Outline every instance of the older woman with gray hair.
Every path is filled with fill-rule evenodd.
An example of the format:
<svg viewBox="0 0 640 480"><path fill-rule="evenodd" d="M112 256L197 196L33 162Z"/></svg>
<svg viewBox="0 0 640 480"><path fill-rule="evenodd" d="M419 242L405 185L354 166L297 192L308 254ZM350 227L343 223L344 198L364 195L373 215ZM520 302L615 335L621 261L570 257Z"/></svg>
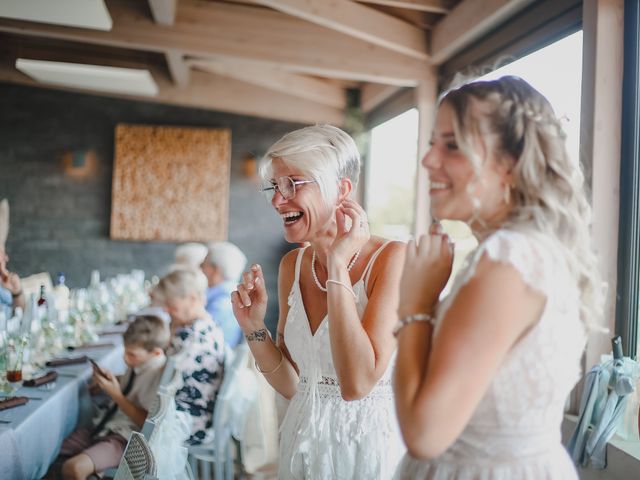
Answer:
<svg viewBox="0 0 640 480"><path fill-rule="evenodd" d="M222 332L204 309L204 285L201 272L189 269L176 269L161 279L154 291L155 300L162 304L171 318L170 330L171 338L167 354L174 359L179 378L176 384L175 401L178 410L187 412L192 417L190 444L198 444L210 440L213 407L222 381L224 362L224 340Z"/></svg>
<svg viewBox="0 0 640 480"><path fill-rule="evenodd" d="M281 261L279 273L279 319L275 343L264 325L267 299L263 273L259 265L253 265L232 296L234 311L260 371L276 390L291 401L281 427L279 478L350 479L389 479L403 450L396 424L391 386L391 368L395 345L392 334L398 295L397 290L404 254L404 245L371 235L364 210L351 197L359 178L360 158L353 139L337 127L318 125L288 133L269 149L260 173L267 184L264 190L283 223L285 239L291 243L307 245L286 254Z"/></svg>
<svg viewBox="0 0 640 480"><path fill-rule="evenodd" d="M237 246L229 242L220 241L208 243L206 256L200 266L207 280L206 301L206 310L223 331L226 345L232 348L236 347L242 340L242 332L233 314L230 298L230 294L234 291L237 283L240 279L247 262L246 257Z"/></svg>

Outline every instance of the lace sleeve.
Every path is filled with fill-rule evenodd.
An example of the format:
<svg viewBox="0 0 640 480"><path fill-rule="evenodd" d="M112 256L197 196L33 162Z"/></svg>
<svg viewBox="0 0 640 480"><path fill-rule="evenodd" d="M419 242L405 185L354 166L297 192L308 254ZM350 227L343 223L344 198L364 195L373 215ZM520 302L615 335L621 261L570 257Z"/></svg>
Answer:
<svg viewBox="0 0 640 480"><path fill-rule="evenodd" d="M548 273L552 266L542 243L523 233L504 230L500 230L489 237L479 247L471 276L475 270L475 266L484 255L490 260L511 265L518 271L524 283L546 295L549 276Z"/></svg>

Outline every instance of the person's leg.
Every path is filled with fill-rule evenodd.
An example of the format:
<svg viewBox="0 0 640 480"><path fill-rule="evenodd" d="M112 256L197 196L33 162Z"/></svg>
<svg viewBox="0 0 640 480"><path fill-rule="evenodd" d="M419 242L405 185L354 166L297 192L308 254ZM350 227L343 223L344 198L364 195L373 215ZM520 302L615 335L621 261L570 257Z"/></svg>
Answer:
<svg viewBox="0 0 640 480"><path fill-rule="evenodd" d="M60 478L62 466L66 460L78 454L91 445L91 435L89 430L85 428L80 428L71 433L63 442L57 458L53 461L44 477L45 480L56 480Z"/></svg>
<svg viewBox="0 0 640 480"><path fill-rule="evenodd" d="M95 472L95 466L90 456L85 453L81 453L64 462L62 469L62 475L64 480L85 480L90 475Z"/></svg>
<svg viewBox="0 0 640 480"><path fill-rule="evenodd" d="M120 435L111 433L99 439L101 440L82 452L90 457L95 468L95 472L102 472L110 468L118 467L128 441Z"/></svg>

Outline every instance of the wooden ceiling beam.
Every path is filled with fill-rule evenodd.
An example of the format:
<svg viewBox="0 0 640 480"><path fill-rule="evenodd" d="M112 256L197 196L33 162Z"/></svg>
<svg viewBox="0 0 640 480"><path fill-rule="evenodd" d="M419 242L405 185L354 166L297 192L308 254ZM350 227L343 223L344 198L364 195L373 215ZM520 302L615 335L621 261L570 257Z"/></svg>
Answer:
<svg viewBox="0 0 640 480"><path fill-rule="evenodd" d="M191 67L200 69L208 72L235 79L299 97L340 109L344 109L346 105L346 93L344 89L332 83L318 79L289 72L273 66L256 64L252 62L225 60L188 59L187 64Z"/></svg>
<svg viewBox="0 0 640 480"><path fill-rule="evenodd" d="M161 25L173 25L175 20L176 10L178 0L148 0L151 11L155 22Z"/></svg>
<svg viewBox="0 0 640 480"><path fill-rule="evenodd" d="M372 84L364 84L361 89L361 106L362 110L365 114L370 112L398 91L400 90L400 87L390 85Z"/></svg>
<svg viewBox="0 0 640 480"><path fill-rule="evenodd" d="M241 82L229 82L228 78L192 71L192 81L189 89L178 89L169 78L156 71L153 76L160 89L160 93L154 97L140 97L82 90L39 83L11 67L0 65L0 81L21 84L41 88L49 88L115 98L135 99L147 102L170 104L183 107L196 108L305 124L313 124L320 122L341 126L344 120L344 116L341 110L282 94Z"/></svg>
<svg viewBox="0 0 640 480"><path fill-rule="evenodd" d="M190 67L185 61L184 56L181 52L174 50L168 50L165 55L169 72L174 83L179 88L185 88L189 85L190 75Z"/></svg>
<svg viewBox="0 0 640 480"><path fill-rule="evenodd" d="M17 34L165 53L173 49L194 57L245 59L281 67L302 73L335 78L408 86L415 86L424 73L426 61L416 59L287 15L262 8L220 3L212 3L183 0L179 3L175 24L169 27L155 24L149 17L146 5L122 0L109 0L107 4L114 21L112 31L106 32L0 19L0 31Z"/></svg>
<svg viewBox="0 0 640 480"><path fill-rule="evenodd" d="M358 0L359 3L374 4L420 11L427 12L446 14L450 12L454 2L450 0Z"/></svg>
<svg viewBox="0 0 640 480"><path fill-rule="evenodd" d="M376 10L350 0L252 0L258 4L263 5L304 20L397 52L423 60L428 60L427 38L425 31L408 23Z"/></svg>
<svg viewBox="0 0 640 480"><path fill-rule="evenodd" d="M499 25L511 16L530 4L534 0L463 0L449 14L436 24L432 31L431 45L432 63L437 64L442 63L483 35Z"/></svg>

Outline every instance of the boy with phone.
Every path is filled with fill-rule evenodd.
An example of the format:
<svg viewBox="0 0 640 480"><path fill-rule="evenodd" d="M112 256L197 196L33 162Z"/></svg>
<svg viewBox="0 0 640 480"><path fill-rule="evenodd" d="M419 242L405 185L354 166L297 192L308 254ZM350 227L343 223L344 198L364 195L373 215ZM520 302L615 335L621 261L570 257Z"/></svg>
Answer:
<svg viewBox="0 0 640 480"><path fill-rule="evenodd" d="M153 316L138 316L130 325L123 336L124 344L124 360L128 367L125 373L118 377L91 361L94 370L93 382L111 398L110 406L94 415L91 428L80 428L73 432L62 444L60 456L66 458L62 466L62 475L65 480L85 479L90 475L118 465L131 432L140 430L155 399L158 386L166 360L164 349L168 343L170 334L167 326L160 318Z"/></svg>

